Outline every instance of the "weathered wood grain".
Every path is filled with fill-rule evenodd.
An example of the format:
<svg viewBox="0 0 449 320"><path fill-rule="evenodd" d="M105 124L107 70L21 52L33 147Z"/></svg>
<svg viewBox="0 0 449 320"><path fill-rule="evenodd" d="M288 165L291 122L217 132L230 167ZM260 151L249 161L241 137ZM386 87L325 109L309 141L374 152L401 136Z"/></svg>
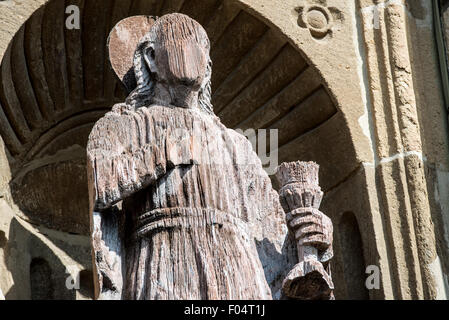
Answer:
<svg viewBox="0 0 449 320"><path fill-rule="evenodd" d="M95 124L89 137L87 148L87 160L94 261L96 272L96 296L101 299L263 299L280 298L282 281L297 260L293 238L287 236L288 230L279 197L248 140L234 130L226 128L212 111L210 90L211 66L209 54L210 44L205 31L199 24L185 15L172 14L158 18L137 46L133 61L137 85L124 103L118 104ZM317 220L317 227L325 227Z"/></svg>
<svg viewBox="0 0 449 320"><path fill-rule="evenodd" d="M96 124L90 136L88 148L89 161L93 171L91 185L95 186L96 212L122 200L122 213L127 219L125 232L127 272L123 299L259 299L272 297L264 272L261 260L268 266L272 264L285 265L288 261L269 261L273 259L289 259L280 255L286 236L284 217L277 195L250 144L244 137L223 126L217 118L196 110L153 106L125 114L110 112ZM254 238L261 242L265 240L277 248L279 255L270 258L260 259Z"/></svg>

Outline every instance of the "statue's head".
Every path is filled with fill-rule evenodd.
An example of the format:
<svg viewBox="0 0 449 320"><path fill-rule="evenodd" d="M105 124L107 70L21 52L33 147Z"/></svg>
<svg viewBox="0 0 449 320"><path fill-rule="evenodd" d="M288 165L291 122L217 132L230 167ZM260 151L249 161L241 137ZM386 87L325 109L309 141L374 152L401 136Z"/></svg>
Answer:
<svg viewBox="0 0 449 320"><path fill-rule="evenodd" d="M210 43L206 33L202 26L194 20L184 14L169 14L157 19L152 26L150 30L140 41L135 52L133 64L137 85L128 97L126 102L136 107L152 104L169 105L186 108L193 108L197 107L213 114L210 99L210 84L212 63L209 55Z"/></svg>

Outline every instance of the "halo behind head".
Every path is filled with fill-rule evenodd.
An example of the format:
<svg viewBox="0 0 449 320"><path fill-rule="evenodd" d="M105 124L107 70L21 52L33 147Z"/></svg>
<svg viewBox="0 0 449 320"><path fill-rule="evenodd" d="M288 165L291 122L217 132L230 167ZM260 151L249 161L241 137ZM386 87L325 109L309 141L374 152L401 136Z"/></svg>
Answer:
<svg viewBox="0 0 449 320"><path fill-rule="evenodd" d="M156 20L156 17L140 15L126 18L118 22L110 32L107 45L111 66L115 73L126 88L129 94L136 86L136 81L133 66L133 61L134 53L139 42L144 35L148 33Z"/></svg>
<svg viewBox="0 0 449 320"><path fill-rule="evenodd" d="M135 108L153 103L155 82L160 81L173 84L179 92L171 97L173 105L180 106L185 102L184 94L189 94L186 90L189 86L193 91L198 90L198 104L200 108L208 113L213 114L213 108L211 102L211 84L212 62L210 58L210 42L205 30L198 22L186 15L177 13L172 13L158 18L147 16L135 16L124 19L117 24L111 32L108 43L109 54L112 67L119 78L125 86L129 94L125 103Z"/></svg>

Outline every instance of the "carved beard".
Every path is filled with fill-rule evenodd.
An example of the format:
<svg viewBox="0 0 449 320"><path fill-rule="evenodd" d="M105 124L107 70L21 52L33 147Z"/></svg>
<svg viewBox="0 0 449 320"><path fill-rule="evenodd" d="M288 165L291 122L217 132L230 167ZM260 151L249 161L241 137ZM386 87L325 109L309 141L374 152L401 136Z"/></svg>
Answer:
<svg viewBox="0 0 449 320"><path fill-rule="evenodd" d="M126 104L135 109L144 106L148 106L159 102L154 100L155 93L155 87L157 80L155 72L157 72L157 66L152 64L150 61L155 61L149 58L152 50L152 44L147 35L140 42L135 52L133 62L134 72L137 84L137 86L129 95L126 99ZM212 62L209 56L204 79L204 80L198 93L198 105L199 109L210 114L214 114L211 102L211 84Z"/></svg>

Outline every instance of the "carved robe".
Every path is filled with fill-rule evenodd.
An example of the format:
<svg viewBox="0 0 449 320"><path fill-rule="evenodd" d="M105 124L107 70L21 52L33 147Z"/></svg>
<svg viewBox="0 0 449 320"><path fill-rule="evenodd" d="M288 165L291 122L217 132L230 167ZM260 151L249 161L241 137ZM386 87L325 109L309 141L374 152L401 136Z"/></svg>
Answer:
<svg viewBox="0 0 449 320"><path fill-rule="evenodd" d="M217 117L198 110L157 106L142 107L134 111L122 111L123 105L118 105L95 124L88 145L88 156L93 225L93 242L100 298L147 299L264 299L279 298L280 281L297 259L294 245L287 237L287 228L277 192L272 189L271 182L247 138L221 124ZM119 208L112 211L111 206Z"/></svg>

